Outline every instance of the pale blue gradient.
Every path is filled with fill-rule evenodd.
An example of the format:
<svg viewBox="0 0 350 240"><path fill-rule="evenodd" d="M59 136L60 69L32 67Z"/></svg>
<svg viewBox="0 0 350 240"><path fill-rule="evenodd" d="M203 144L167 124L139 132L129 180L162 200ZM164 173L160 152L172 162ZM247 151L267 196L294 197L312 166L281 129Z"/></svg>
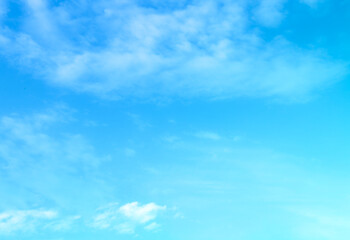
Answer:
<svg viewBox="0 0 350 240"><path fill-rule="evenodd" d="M347 240L350 235L349 183L350 127L348 68L350 53L350 36L348 28L350 4L346 1L306 0L159 1L24 0L1 0L0 8L0 239L33 240L93 240L97 239L194 240L230 239L243 240Z"/></svg>

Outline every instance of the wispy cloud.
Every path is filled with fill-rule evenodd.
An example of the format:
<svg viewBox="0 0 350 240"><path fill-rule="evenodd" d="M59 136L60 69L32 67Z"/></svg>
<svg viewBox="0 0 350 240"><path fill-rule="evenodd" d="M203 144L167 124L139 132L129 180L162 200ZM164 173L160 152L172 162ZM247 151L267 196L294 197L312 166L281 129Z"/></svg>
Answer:
<svg viewBox="0 0 350 240"><path fill-rule="evenodd" d="M6 186L11 183L12 188L16 188L16 191L0 188L0 192L3 197L0 205L21 206L32 199L37 199L40 195L41 203L50 202L58 206L69 206L76 209L81 204L78 199L84 199L84 195L90 193L97 187L98 178L97 170L100 163L106 159L106 157L100 157L95 154L94 149L82 135L68 133L64 131L57 132L52 130L67 124L70 118L68 111L57 109L53 109L39 113L26 116L5 116L0 119L0 184ZM63 198L61 196L63 192L71 191L72 188L79 189L79 194L76 189L69 195L73 197ZM89 190L84 190L89 184Z"/></svg>
<svg viewBox="0 0 350 240"><path fill-rule="evenodd" d="M150 224L146 226L145 225L145 229L151 231L157 230L160 226L160 225L154 222Z"/></svg>
<svg viewBox="0 0 350 240"><path fill-rule="evenodd" d="M213 140L220 140L222 137L218 134L214 132L204 131L200 131L195 134L196 137L204 139Z"/></svg>
<svg viewBox="0 0 350 240"><path fill-rule="evenodd" d="M81 216L77 215L75 216L70 216L63 218L57 220L50 223L46 225L46 228L51 230L58 231L63 231L71 229L74 224L80 219L81 219Z"/></svg>
<svg viewBox="0 0 350 240"><path fill-rule="evenodd" d="M134 157L136 153L136 151L135 150L130 148L126 148L124 151L125 155L128 157Z"/></svg>
<svg viewBox="0 0 350 240"><path fill-rule="evenodd" d="M299 219L299 224L297 229L299 236L308 238L313 237L328 239L333 239L346 240L350 233L350 218L348 214L346 214L347 211L341 213L335 214L334 211L324 211L316 210L312 208L299 208L298 210L294 209L292 212L297 214L300 218Z"/></svg>
<svg viewBox="0 0 350 240"><path fill-rule="evenodd" d="M0 2L0 25L1 23L2 17L6 14L7 10L7 2L8 1L4 0Z"/></svg>
<svg viewBox="0 0 350 240"><path fill-rule="evenodd" d="M17 210L18 211L12 211L4 212L0 213L0 234L9 234L18 231L32 231L41 225L41 229L45 225L47 220L51 220L57 217L57 212L49 210L25 210L21 211Z"/></svg>
<svg viewBox="0 0 350 240"><path fill-rule="evenodd" d="M97 228L104 229L116 229L120 233L129 234L133 234L136 228L140 226L147 230L156 230L161 226L157 223L152 221L157 218L159 212L166 210L166 206L161 206L154 203L150 203L142 205L137 202L131 202L119 207L118 204L111 204L105 208L101 209L99 215L95 216L92 225Z"/></svg>
<svg viewBox="0 0 350 240"><path fill-rule="evenodd" d="M254 15L255 19L263 25L265 26L272 27L276 26L281 22L285 15L283 12L284 3L288 0L261 0L258 4L254 11Z"/></svg>
<svg viewBox="0 0 350 240"><path fill-rule="evenodd" d="M170 96L179 96L183 97L202 96L219 98L236 96L269 97L279 97L295 100L307 98L314 90L325 86L341 79L347 72L345 64L334 60L319 51L300 48L278 34L271 40L265 40L256 28L275 26L285 17L283 0L262 0L252 6L249 1L196 1L190 4L186 2L162 4L154 1L144 6L135 1L80 1L70 2L66 1L56 4L43 0L28 1L26 3L28 15L20 20L24 30L20 32L3 25L1 32L0 49L3 54L34 70L44 79L51 83L81 91L91 92L103 96L116 97L135 96L139 97Z"/></svg>
<svg viewBox="0 0 350 240"><path fill-rule="evenodd" d="M128 113L128 115L133 123L141 130L145 130L147 128L152 127L152 125L143 119L140 115L132 113Z"/></svg>

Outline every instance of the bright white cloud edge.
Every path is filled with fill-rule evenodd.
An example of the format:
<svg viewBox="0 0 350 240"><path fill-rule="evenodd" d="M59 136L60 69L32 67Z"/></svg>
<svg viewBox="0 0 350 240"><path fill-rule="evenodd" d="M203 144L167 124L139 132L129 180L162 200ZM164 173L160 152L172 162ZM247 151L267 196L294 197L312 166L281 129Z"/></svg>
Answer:
<svg viewBox="0 0 350 240"><path fill-rule="evenodd" d="M120 206L117 204L110 204L106 207L100 209L99 213L95 216L93 221L91 225L96 228L101 229L114 229L122 234L134 234L137 227L142 227L146 230L151 231L159 229L160 225L154 221L157 217L162 211L166 210L166 206L158 205L154 203L150 203L142 205L137 202L133 202Z"/></svg>

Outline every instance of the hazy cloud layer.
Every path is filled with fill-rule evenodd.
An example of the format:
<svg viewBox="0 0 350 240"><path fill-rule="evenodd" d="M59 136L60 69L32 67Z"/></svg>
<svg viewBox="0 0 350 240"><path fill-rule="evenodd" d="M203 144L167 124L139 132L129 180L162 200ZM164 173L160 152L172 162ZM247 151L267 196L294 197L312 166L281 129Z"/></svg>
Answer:
<svg viewBox="0 0 350 240"><path fill-rule="evenodd" d="M276 27L286 16L284 9L285 0L263 0L253 3L249 1L150 1L146 4L138 1L62 1L54 3L43 0L22 0L22 5L27 15L19 21L20 28L5 24L0 27L0 51L12 61L25 67L41 78L51 83L77 90L114 98L130 96L137 97L174 96L189 97L193 96L223 98L237 96L246 96L259 97L263 96L283 98L293 100L305 99L316 89L323 87L341 79L347 72L345 64L333 60L320 51L301 49L278 34L271 40L264 40L261 35L265 27ZM313 1L304 1L309 4Z"/></svg>
<svg viewBox="0 0 350 240"><path fill-rule="evenodd" d="M94 149L82 135L62 131L55 132L56 129L65 125L70 118L69 110L57 108L26 116L5 116L0 119L0 193L3 197L0 203L0 208L5 207L9 205L14 207L19 206L26 208L31 207L30 203L34 200L39 201L38 205L45 204L49 204L49 206L65 206L69 205L76 209L82 204L79 202L92 192L97 189L101 190L97 183L99 178L96 172L100 163L106 159L106 157L99 157L94 153ZM71 197L63 199L62 195L68 193ZM9 183L16 187L9 189L7 187ZM79 178L75 177L79 174Z"/></svg>

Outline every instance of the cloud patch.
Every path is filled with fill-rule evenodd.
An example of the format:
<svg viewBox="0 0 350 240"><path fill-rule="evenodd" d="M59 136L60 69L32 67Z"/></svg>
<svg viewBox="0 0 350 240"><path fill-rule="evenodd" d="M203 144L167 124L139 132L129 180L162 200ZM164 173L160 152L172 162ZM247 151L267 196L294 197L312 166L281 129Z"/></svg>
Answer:
<svg viewBox="0 0 350 240"><path fill-rule="evenodd" d="M45 221L55 219L57 216L57 212L49 210L19 210L15 211L11 211L5 212L0 213L0 234L8 234L19 231L34 231L37 227L45 225Z"/></svg>
<svg viewBox="0 0 350 240"><path fill-rule="evenodd" d="M150 203L142 205L137 202L132 202L126 204L119 207L118 204L111 204L105 208L100 209L100 213L95 216L92 225L93 227L101 229L114 229L123 234L131 234L135 233L136 228L142 227L146 230L152 231L157 229L161 226L153 220L156 219L160 212L166 210L166 206L161 206L154 203Z"/></svg>

